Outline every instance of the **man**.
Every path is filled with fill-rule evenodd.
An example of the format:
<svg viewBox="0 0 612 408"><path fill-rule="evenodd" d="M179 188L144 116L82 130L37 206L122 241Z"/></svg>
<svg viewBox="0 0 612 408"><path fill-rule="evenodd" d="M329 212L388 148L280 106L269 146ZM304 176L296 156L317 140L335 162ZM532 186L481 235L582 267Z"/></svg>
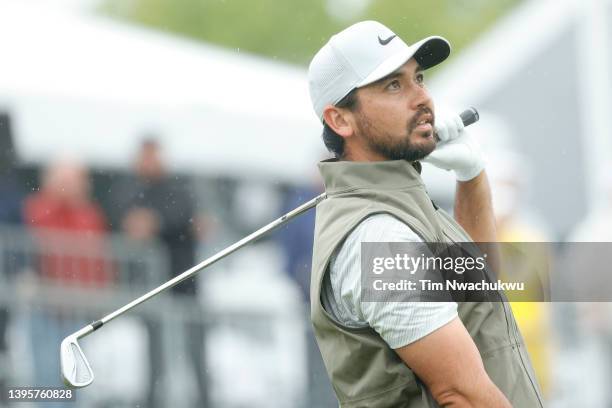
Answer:
<svg viewBox="0 0 612 408"><path fill-rule="evenodd" d="M171 177L166 171L161 145L152 137L148 137L142 142L135 161L134 176L120 182L113 190L113 207L111 213L114 225L119 226L131 239L144 241L158 238L167 246L170 258L170 271L173 276L180 274L191 267L195 261L194 201L193 195L178 178ZM192 295L196 293L196 279L190 279L174 287L173 292L177 294Z"/></svg>
<svg viewBox="0 0 612 408"><path fill-rule="evenodd" d="M434 135L435 116L433 103L423 82L423 71L443 61L450 54L450 45L442 37L429 37L409 47L389 29L378 22L366 21L354 25L335 35L314 57L309 68L309 87L315 112L324 124L323 140L338 159L320 163L319 168L324 180L328 198L317 206L311 282L311 315L318 344L341 407L542 407L540 392L521 338L508 305L502 302L460 303L386 302L361 302L360 242L495 242L495 226L489 187L478 147L464 129L459 116L438 120ZM455 221L431 202L419 174L423 158L437 166L454 171L458 180L455 201Z"/></svg>
<svg viewBox="0 0 612 408"><path fill-rule="evenodd" d="M0 111L0 226L20 226L22 222L21 206L26 193L21 187L14 146L10 116ZM0 304L0 389L4 389L4 385L8 382L11 371L9 363L8 329L9 325L9 307ZM5 246L0 252L0 279L6 280L12 278L22 268L24 261L23 256L13 249ZM3 394L0 398L0 404L8 405L8 396Z"/></svg>
<svg viewBox="0 0 612 408"><path fill-rule="evenodd" d="M164 243L168 250L170 273L173 277L189 269L195 262L195 231L194 222L195 204L192 192L167 172L161 146L154 138L148 137L142 143L138 152L135 164L135 176L118 185L114 190L113 202L115 206L114 223L121 226L124 233L132 240L144 242L157 239ZM186 320L185 327L186 348L193 357L190 361L196 376L198 391L199 405L206 405L207 401L206 376L203 368L204 354L204 329L201 322ZM155 320L146 320L150 343L149 350L151 365L151 372L146 407L156 407L161 405L158 383L164 374L162 350L163 350L161 329ZM197 289L195 278L181 282L171 290L176 297L196 299Z"/></svg>

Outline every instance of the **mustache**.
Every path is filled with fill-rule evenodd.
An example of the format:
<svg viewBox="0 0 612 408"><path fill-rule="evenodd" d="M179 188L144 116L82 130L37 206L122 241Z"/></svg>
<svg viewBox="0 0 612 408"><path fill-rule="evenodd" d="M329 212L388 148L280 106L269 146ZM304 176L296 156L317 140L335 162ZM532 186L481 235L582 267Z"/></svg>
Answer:
<svg viewBox="0 0 612 408"><path fill-rule="evenodd" d="M435 116L433 112L430 108L426 107L421 107L423 108L419 109L412 119L409 121L408 125L408 129L409 133L412 133L417 126L417 124L421 119L422 116L426 114L430 114L432 118L432 125L434 125L435 121Z"/></svg>

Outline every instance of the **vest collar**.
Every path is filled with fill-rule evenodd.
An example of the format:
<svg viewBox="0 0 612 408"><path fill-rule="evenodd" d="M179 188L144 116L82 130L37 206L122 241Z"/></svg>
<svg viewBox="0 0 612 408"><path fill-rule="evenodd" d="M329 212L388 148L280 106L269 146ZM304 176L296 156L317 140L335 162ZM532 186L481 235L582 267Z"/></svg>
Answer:
<svg viewBox="0 0 612 408"><path fill-rule="evenodd" d="M417 162L412 163L405 160L397 160L368 162L340 161L336 159L330 159L319 162L318 166L324 182L325 186L327 192L331 192L357 188L372 188L376 189L395 188L402 188L420 185L424 185L420 176L421 168L421 164Z"/></svg>

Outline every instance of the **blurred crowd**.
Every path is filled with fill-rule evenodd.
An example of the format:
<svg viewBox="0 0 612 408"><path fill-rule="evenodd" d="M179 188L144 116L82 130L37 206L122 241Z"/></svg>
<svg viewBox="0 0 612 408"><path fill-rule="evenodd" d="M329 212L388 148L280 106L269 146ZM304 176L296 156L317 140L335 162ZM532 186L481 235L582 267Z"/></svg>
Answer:
<svg viewBox="0 0 612 408"><path fill-rule="evenodd" d="M151 242L160 243L165 249L167 264L158 284L185 271L195 264L201 253L209 254L222 248L201 248L211 241L210 234L219 233L203 213L194 188L186 179L171 173L163 160L163 148L153 134L143 135L130 172L110 179L101 197L94 195L90 170L75 157L59 158L40 169L36 183L23 182L12 144L9 116L0 117L0 225L23 228L31 239L33 258L5 249L1 258L3 279L11 280L21 273L29 273L45 287L73 288L81 292L98 293L115 289L128 279L137 283L146 265L132 259L125 267L113 254L110 236L121 236L123 249L133 249ZM534 302L512 302L513 308L547 399L555 407L579 406L612 407L612 395L604 383L612 377L612 325L607 304L565 304ZM529 208L527 198L530 189L529 162L513 145L512 137L502 123L492 120L489 128L483 127L481 140L492 164L488 167L497 219L499 240L505 242L552 242L564 238L570 241L612 242L612 178L606 191L608 205L585 216L584 221L565 237L552 236L542 219ZM30 348L33 353L33 385L59 385L58 345L64 337L87 323L82 316L74 318L67 308L34 308L29 318ZM314 212L309 212L275 233L271 240L282 254L282 269L301 295L300 302L308 302ZM183 345L197 393L195 406L206 406L210 401L210 382L206 348L207 325L205 319L187 319L181 325ZM168 373L162 355L165 338L155 316L143 315L142 322L147 332L149 371L142 407L164 406L159 384ZM283 213L319 194L323 187L313 178L301 186L286 188L276 212ZM0 302L0 388L10 379L8 356L10 351L7 330L11 322L10 308ZM325 378L321 365L312 364L318 357L314 343L304 348L310 367L308 391L314 394ZM193 277L172 288L172 296L190 301L200 296L202 287ZM599 368L603 386L588 379L595 366ZM585 392L567 393L570 383ZM548 287L548 276L537 276L541 283ZM520 265L516 271L529 269L529 265ZM237 206L248 207L248 198ZM142 292L151 286L141 285Z"/></svg>
<svg viewBox="0 0 612 408"><path fill-rule="evenodd" d="M29 239L17 249L7 241L14 229L2 234L0 249L3 265L0 282L12 283L26 281L46 290L35 294L42 302L31 308L27 320L29 344L23 348L31 351L31 385L60 386L59 367L59 344L64 337L90 322L80 313L74 313L75 300L67 299L65 305L47 306L44 298L54 289L59 289L60 296L69 297L73 293L85 294L80 299L93 299L105 293L113 293L127 286L136 290L132 296L139 295L192 267L201 254L209 255L220 248L204 248L220 230L204 213L190 177L170 173L164 159L164 151L154 134L143 134L129 173L106 176L103 191L95 191L92 171L76 157L55 158L42 168L36 168L25 176L15 154L9 115L0 117L0 152L0 228L20 228ZM189 306L189 318L181 320L181 346L198 394L192 400L193 406L208 406L210 381L206 357L206 324L199 312L199 286L194 276L171 288L170 296ZM307 300L313 218L313 213L297 221L291 229L285 228L271 239L284 255L283 267L299 286L303 301ZM169 374L163 354L168 347L159 315L142 314L141 321L145 328L148 354L146 395L138 403L151 408L165 406L164 382ZM0 303L0 388L14 378L15 356L9 364L9 354L17 349L9 342L8 329L19 318L10 315L10 308ZM316 188L285 189L278 211L317 194ZM162 274L147 282L141 278L158 258ZM121 306L114 300L104 311ZM153 259L151 251L164 255ZM144 260L133 254L144 255Z"/></svg>
<svg viewBox="0 0 612 408"><path fill-rule="evenodd" d="M17 273L21 270L33 270L36 278L45 286L70 287L96 291L117 285L118 271L113 259L108 239L111 232L119 232L134 242L161 241L167 250L169 261L169 274L164 281L186 270L195 263L195 244L198 234L193 193L182 183L168 174L163 161L161 147L153 137L147 136L143 140L135 159L132 173L113 183L108 190L108 201L114 204L104 210L93 197L91 179L88 168L76 158L63 158L53 161L40 172L39 186L28 191L19 183L15 173L16 163L12 146L4 146L0 179L0 222L4 224L20 225L28 231L37 254L32 264L24 265L13 261L11 271L5 269L5 273ZM32 345L34 356L34 384L59 385L58 345L62 338L75 329L75 322L64 309L34 309L30 320ZM148 331L151 368L149 392L146 406L153 407L158 406L153 391L163 372L159 329L153 319L147 319L146 326ZM186 327L189 353L198 364L202 361L203 326L190 324ZM194 297L198 288L194 279L190 279L172 288L174 295ZM6 333L8 310L3 308L0 313L0 354L7 350ZM198 382L201 402L206 401L205 372L200 365L193 366ZM8 116L4 116L1 121L5 140L10 140L10 125Z"/></svg>

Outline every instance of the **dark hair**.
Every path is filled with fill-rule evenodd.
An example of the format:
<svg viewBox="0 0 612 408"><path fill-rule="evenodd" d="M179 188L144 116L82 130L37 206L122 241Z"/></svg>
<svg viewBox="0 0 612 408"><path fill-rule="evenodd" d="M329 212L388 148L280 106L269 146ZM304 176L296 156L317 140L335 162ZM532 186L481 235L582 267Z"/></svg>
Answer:
<svg viewBox="0 0 612 408"><path fill-rule="evenodd" d="M333 130L327 123L323 122L324 128L323 126L322 139L327 149L334 154L336 158L341 158L344 154L344 139ZM334 106L340 108L344 108L353 111L359 108L358 107L357 88L354 88Z"/></svg>

